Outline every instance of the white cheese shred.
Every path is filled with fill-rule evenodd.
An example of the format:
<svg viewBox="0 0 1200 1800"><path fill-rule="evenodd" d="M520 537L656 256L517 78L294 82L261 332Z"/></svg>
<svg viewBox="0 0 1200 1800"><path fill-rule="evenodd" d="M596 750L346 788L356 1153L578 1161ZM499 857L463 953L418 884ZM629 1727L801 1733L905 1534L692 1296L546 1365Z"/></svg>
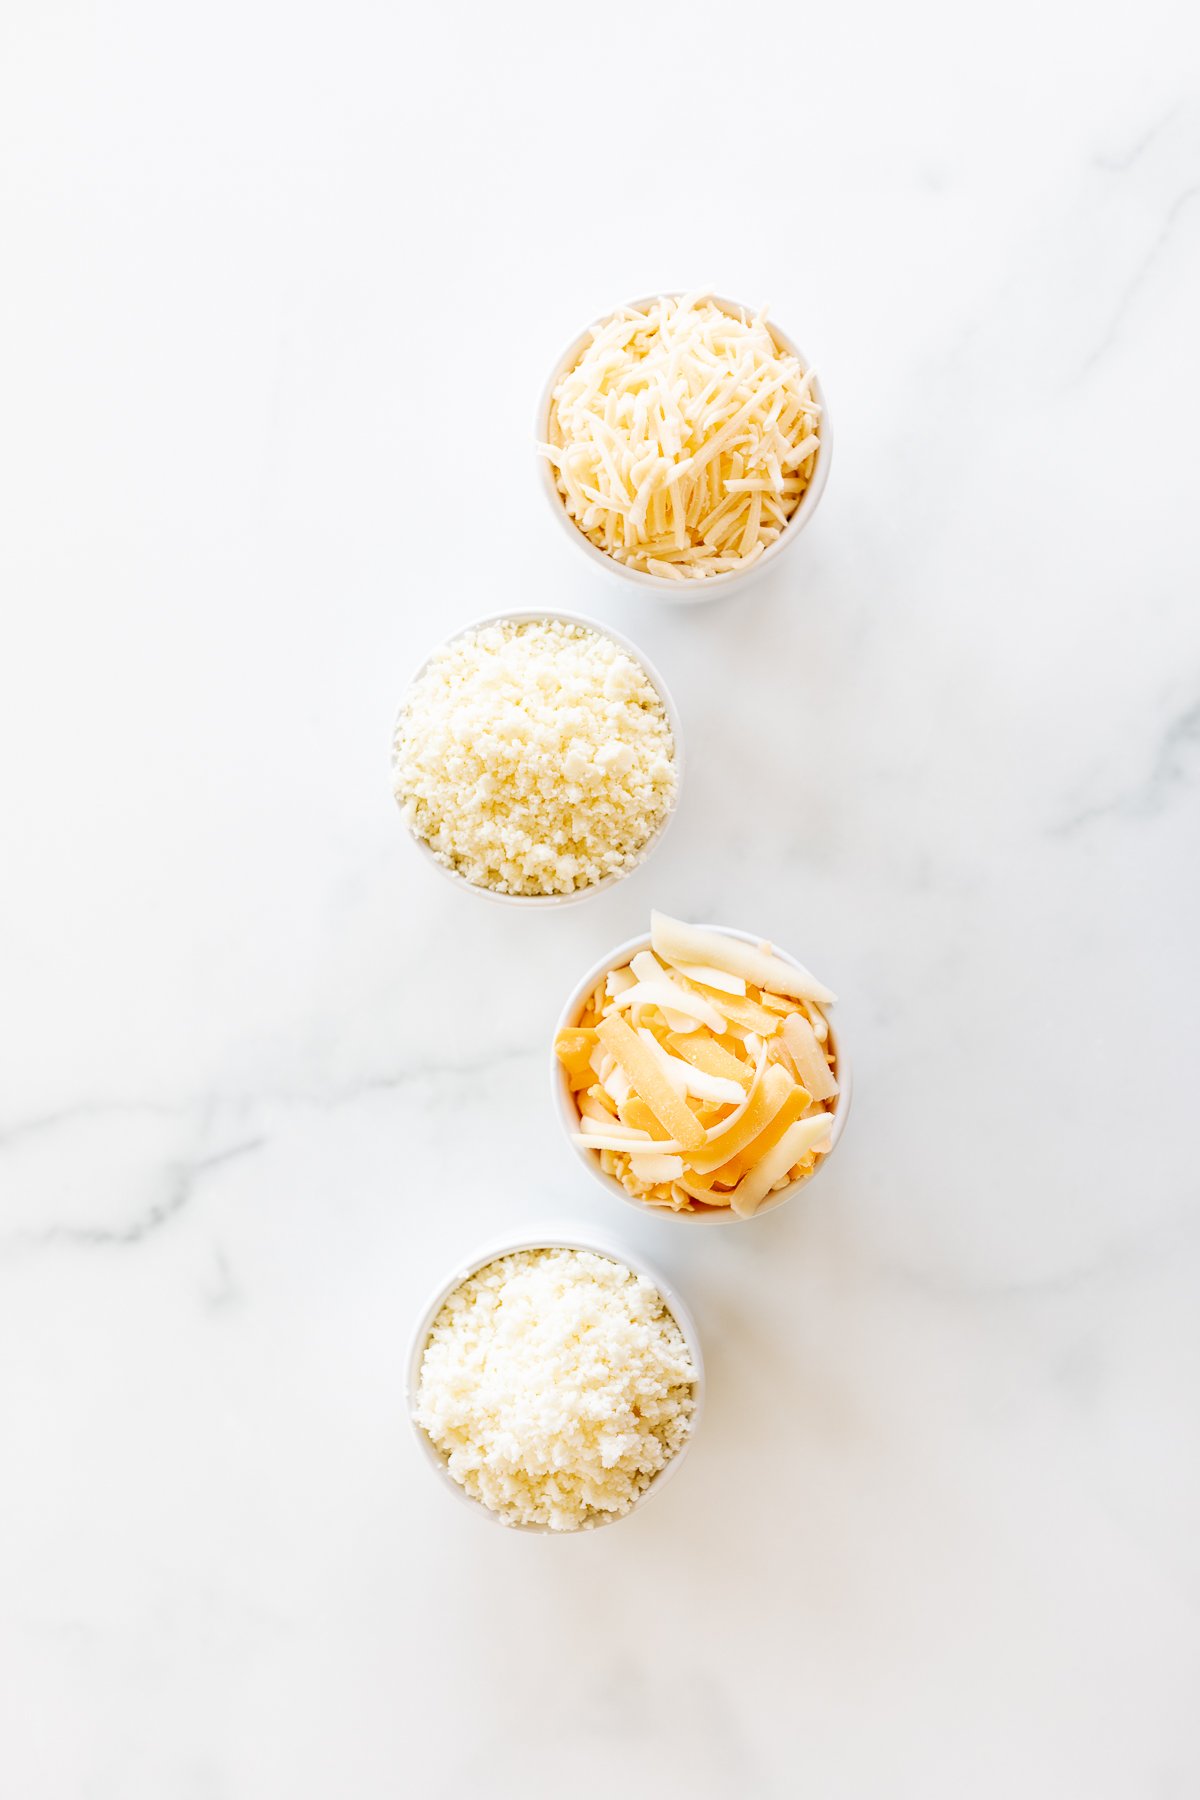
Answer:
<svg viewBox="0 0 1200 1800"><path fill-rule="evenodd" d="M709 577L752 564L778 537L811 485L820 449L821 408L812 396L812 371L777 346L764 314L728 313L703 294L654 300L642 311L628 308L592 332L592 342L553 389L548 442L538 448L551 463L567 512L594 545L632 568L677 581Z"/></svg>

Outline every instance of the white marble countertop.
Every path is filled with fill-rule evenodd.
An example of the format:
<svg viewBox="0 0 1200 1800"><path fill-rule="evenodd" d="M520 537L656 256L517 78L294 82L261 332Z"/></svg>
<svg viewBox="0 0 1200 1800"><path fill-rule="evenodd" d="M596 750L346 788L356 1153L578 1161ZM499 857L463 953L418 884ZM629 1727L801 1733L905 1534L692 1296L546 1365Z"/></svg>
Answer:
<svg viewBox="0 0 1200 1800"><path fill-rule="evenodd" d="M1163 0L1088 25L1062 0L982 17L947 6L723 9L285 7L280 0L90 7L10 7L0 65L4 653L0 665L7 860L0 892L0 1784L5 1800L453 1800L661 1794L707 1800L1191 1800L1200 1790L1199 1161L1195 1127L1200 715L1195 400L1200 144L1194 25ZM628 1525L565 1542L503 1534L450 1503L419 1459L402 1412L403 1344L423 1294L479 1238L545 1216L609 1226L661 1264L694 1305L710 1362L708 1414L686 1470ZM773 935L836 986L858 1080L854 1119L829 1173L798 1203L752 1227L699 1231L607 1206L562 1142L547 1099L548 1032L585 963L641 926L652 903ZM832 480L806 541L746 598L681 614L607 582L545 519L529 452L534 402L552 358L585 320L632 293L705 282L771 309L821 367L838 433ZM544 603L598 614L645 646L681 704L691 765L681 815L654 863L616 891L554 916L494 907L446 887L411 850L388 792L388 729L406 674L432 641L472 614ZM440 499L464 452L469 513Z"/></svg>

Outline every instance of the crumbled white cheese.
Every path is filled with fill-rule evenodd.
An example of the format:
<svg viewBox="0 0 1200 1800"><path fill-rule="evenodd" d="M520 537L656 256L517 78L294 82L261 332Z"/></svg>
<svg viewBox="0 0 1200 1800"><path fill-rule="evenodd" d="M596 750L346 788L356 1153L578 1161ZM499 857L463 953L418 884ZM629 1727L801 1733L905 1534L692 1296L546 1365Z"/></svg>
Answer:
<svg viewBox="0 0 1200 1800"><path fill-rule="evenodd" d="M542 1524L562 1531L586 1528L627 1511L688 1437L694 1411L695 1369L680 1329L653 1283L609 1258L586 1251L558 1248L515 1252L484 1267L453 1292L435 1322L425 1349L414 1417L444 1458L455 1481L509 1524Z"/></svg>
<svg viewBox="0 0 1200 1800"><path fill-rule="evenodd" d="M554 387L548 424L550 441L538 447L551 464L568 514L596 546L634 569L677 580L711 577L752 564L780 536L811 483L821 450L821 407L814 397L812 372L778 346L763 314L728 313L701 293L623 309L591 334L592 341Z"/></svg>
<svg viewBox="0 0 1200 1800"><path fill-rule="evenodd" d="M677 784L674 741L661 697L643 668L608 636L561 620L505 622L462 634L436 653L417 680L401 713L393 746L393 787L407 823L441 862L475 885L517 895L570 893L633 866L671 808Z"/></svg>

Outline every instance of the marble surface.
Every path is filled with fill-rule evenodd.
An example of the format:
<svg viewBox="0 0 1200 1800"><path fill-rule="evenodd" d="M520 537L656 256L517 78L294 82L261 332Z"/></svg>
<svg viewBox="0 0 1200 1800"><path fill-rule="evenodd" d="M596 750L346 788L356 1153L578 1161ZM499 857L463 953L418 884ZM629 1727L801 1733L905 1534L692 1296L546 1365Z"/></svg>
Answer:
<svg viewBox="0 0 1200 1800"><path fill-rule="evenodd" d="M697 1800L1189 1800L1199 1792L1200 1225L1195 1124L1200 662L1194 402L1200 176L1195 14L1160 1L1085 21L1061 0L984 16L952 6L432 9L219 0L204 8L16 2L1 23L1 707L7 856L0 896L0 1786L6 1800L373 1800L662 1793ZM548 1216L616 1229L676 1278L697 1312L711 1370L707 1421L681 1477L628 1525L569 1542L502 1534L448 1501L418 1457L401 1409L404 1339L425 1291L481 1237ZM701 1232L609 1207L561 1142L547 1099L547 1037L565 991L656 904L772 934L837 987L857 1075L856 1112L834 1165L807 1197L754 1227ZM705 282L771 308L822 369L838 433L832 481L804 544L747 597L683 615L608 583L550 526L528 456L534 402L551 359L586 319L629 294ZM616 891L554 916L520 914L450 890L411 851L388 793L388 726L407 672L440 634L477 613L546 603L595 613L640 641L675 689L691 753L683 811L654 863ZM465 451L467 513L441 498Z"/></svg>

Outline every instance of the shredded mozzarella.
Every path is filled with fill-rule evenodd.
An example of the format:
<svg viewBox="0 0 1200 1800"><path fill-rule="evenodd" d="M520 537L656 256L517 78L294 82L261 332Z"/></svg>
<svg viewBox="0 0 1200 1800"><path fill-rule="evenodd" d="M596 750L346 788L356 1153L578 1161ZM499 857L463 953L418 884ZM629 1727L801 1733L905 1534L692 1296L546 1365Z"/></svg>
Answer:
<svg viewBox="0 0 1200 1800"><path fill-rule="evenodd" d="M821 408L812 395L813 372L777 346L764 314L729 313L701 294L657 300L643 310L626 309L592 332L592 342L553 390L548 442L538 447L551 464L568 513L593 544L628 566L675 580L708 577L750 565L779 537L811 483L819 453Z"/></svg>

